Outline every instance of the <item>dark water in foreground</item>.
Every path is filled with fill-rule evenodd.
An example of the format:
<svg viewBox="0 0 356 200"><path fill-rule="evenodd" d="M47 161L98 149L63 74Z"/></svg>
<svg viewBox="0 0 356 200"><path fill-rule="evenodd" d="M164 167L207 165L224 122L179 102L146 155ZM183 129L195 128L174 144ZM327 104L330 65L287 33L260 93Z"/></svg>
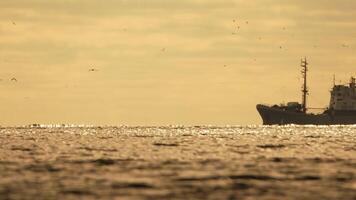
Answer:
<svg viewBox="0 0 356 200"><path fill-rule="evenodd" d="M71 128L21 129L10 128L0 129L0 199L356 199L356 126L308 127L299 126L273 127L255 126L251 127L120 127L94 128Z"/></svg>

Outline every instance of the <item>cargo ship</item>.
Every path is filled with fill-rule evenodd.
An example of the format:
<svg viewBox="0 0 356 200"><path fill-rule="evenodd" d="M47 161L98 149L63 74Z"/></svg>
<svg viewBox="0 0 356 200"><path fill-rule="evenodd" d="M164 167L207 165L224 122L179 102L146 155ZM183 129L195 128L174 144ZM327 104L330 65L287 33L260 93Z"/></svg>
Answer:
<svg viewBox="0 0 356 200"><path fill-rule="evenodd" d="M283 125L287 124L316 125L337 125L356 124L356 89L355 78L352 76L348 85L336 85L334 80L334 85L330 92L330 102L328 107L322 109L322 113L313 113L308 111L314 108L307 108L307 98L308 94L307 81L308 63L305 57L301 62L303 80L302 91L302 103L296 102L288 102L287 104L271 105L258 104L256 107L263 121L263 125Z"/></svg>

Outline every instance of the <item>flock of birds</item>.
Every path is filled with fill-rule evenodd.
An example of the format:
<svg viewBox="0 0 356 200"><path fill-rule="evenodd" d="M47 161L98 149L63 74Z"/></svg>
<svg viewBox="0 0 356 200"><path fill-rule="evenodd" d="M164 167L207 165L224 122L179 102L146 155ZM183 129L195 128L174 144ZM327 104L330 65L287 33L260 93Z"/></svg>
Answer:
<svg viewBox="0 0 356 200"><path fill-rule="evenodd" d="M235 25L235 31L232 32L232 35L236 35L237 33L237 31L239 31L241 27L240 28L240 24L238 24L237 20L234 19L233 22ZM245 21L246 26L248 23L249 25L249 21Z"/></svg>
<svg viewBox="0 0 356 200"><path fill-rule="evenodd" d="M91 68L87 71L90 72L97 72L100 71L96 68ZM18 82L18 79L15 77L12 77L12 78L8 80L15 83ZM4 81L4 79L0 79L0 82Z"/></svg>
<svg viewBox="0 0 356 200"><path fill-rule="evenodd" d="M245 25L249 25L249 21L244 21L239 23L238 20L234 19L232 21L234 25L234 31L230 34L235 35L237 35L239 30L240 30L243 24ZM96 72L100 71L96 68L92 67L88 69L88 72ZM18 82L17 78L14 77L9 80L12 82ZM346 44L342 44L341 47L346 48L350 48L350 46ZM166 47L162 48L159 50L163 53L166 52ZM12 25L16 26L16 23L13 21L11 21ZM283 49L285 48L281 45L279 45L279 49ZM286 27L282 27L282 30L285 31L286 29ZM313 45L314 49L315 48L319 47L317 45ZM262 40L262 37L258 37L259 40ZM256 61L257 59L255 58L252 60ZM0 79L0 82L4 80L2 79ZM227 67L226 63L224 66L225 67ZM124 31L127 31L127 29L124 29Z"/></svg>
<svg viewBox="0 0 356 200"><path fill-rule="evenodd" d="M235 28L231 34L233 35L237 35L239 30L240 30L243 24L248 25L249 23L249 21L240 22L239 24L238 20L234 19L232 21L234 25L234 29ZM350 48L350 46L346 44L341 44L341 47L346 48ZM278 45L279 49L283 49L285 48L281 45ZM288 30L283 26L281 29L284 31ZM315 48L319 47L317 45L313 45L314 49ZM258 40L262 40L262 39L261 35L259 38L258 36Z"/></svg>
<svg viewBox="0 0 356 200"><path fill-rule="evenodd" d="M241 28L242 27L245 25L249 25L249 21L240 21L240 23L237 19L233 19L232 22L233 22L234 30L230 33L233 35L237 35ZM344 43L339 47L344 48L351 48L350 45ZM284 46L280 45L277 47L281 50L287 50ZM284 26L280 28L284 31L285 31L288 29ZM318 45L313 45L313 48L318 48ZM262 36L258 37L258 40L262 40ZM257 59L255 58L252 60L256 61ZM227 65L224 65L224 67L227 67Z"/></svg>

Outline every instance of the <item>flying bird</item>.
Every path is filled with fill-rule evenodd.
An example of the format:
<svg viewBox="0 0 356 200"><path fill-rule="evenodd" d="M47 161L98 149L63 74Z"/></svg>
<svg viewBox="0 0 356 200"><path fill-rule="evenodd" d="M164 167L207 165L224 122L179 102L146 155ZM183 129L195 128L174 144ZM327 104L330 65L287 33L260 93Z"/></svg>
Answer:
<svg viewBox="0 0 356 200"><path fill-rule="evenodd" d="M15 82L19 81L15 78L12 78L11 81Z"/></svg>
<svg viewBox="0 0 356 200"><path fill-rule="evenodd" d="M87 71L91 72L95 72L100 70L93 68L91 68Z"/></svg>
<svg viewBox="0 0 356 200"><path fill-rule="evenodd" d="M342 47L346 48L350 47L348 45L344 44L342 44Z"/></svg>

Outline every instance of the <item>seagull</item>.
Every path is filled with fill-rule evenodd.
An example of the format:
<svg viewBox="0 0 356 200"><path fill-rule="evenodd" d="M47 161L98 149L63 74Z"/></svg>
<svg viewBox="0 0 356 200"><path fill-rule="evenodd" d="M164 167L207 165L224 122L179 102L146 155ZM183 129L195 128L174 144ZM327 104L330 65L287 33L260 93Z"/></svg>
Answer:
<svg viewBox="0 0 356 200"><path fill-rule="evenodd" d="M11 81L16 82L17 82L17 79L16 78L12 78Z"/></svg>
<svg viewBox="0 0 356 200"><path fill-rule="evenodd" d="M99 70L98 69L92 68L87 71L91 72L95 72Z"/></svg>
<svg viewBox="0 0 356 200"><path fill-rule="evenodd" d="M346 47L344 48L350 47L348 45L344 44L342 44L342 47Z"/></svg>

